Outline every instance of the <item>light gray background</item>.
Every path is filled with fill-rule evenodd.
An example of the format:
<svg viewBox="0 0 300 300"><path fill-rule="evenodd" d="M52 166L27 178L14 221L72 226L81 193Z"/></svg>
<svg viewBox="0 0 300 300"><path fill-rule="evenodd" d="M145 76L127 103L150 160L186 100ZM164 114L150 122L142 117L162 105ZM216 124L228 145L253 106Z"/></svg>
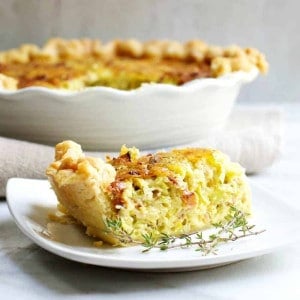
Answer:
<svg viewBox="0 0 300 300"><path fill-rule="evenodd" d="M266 54L271 67L269 73L266 77L262 76L252 84L244 88L240 96L240 101L247 102L300 102L299 70L300 66L299 52L300 46L300 0L177 0L53 0L49 1L33 0L0 0L0 49L6 49L17 46L21 43L29 42L43 44L49 37L58 36L67 38L86 37L96 37L105 41L116 38L128 38L135 37L143 40L161 38L177 39L183 41L194 38L200 38L212 43L226 45L235 43L244 46L255 46Z"/></svg>

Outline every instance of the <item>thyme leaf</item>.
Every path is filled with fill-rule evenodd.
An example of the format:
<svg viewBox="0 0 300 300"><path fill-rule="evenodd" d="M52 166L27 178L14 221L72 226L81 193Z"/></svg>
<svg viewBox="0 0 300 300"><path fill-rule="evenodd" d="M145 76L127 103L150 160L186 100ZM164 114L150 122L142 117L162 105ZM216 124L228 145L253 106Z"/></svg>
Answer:
<svg viewBox="0 0 300 300"><path fill-rule="evenodd" d="M213 224L214 228L214 232L207 237L205 237L202 231L189 234L184 234L178 237L162 233L159 237L155 237L153 233L147 233L142 235L143 241L139 241L132 238L132 232L128 233L123 227L121 219L117 219L113 220L109 219L104 220L108 232L112 234L123 244L131 244L140 245L145 248L141 251L144 253L156 248L160 249L162 251L177 248L189 248L194 247L195 251L200 251L202 255L217 254L219 244L220 245L229 242L233 242L239 239L263 233L265 230L254 231L255 225L248 224L247 215L238 209L232 206L228 214L225 218L225 223L220 222Z"/></svg>

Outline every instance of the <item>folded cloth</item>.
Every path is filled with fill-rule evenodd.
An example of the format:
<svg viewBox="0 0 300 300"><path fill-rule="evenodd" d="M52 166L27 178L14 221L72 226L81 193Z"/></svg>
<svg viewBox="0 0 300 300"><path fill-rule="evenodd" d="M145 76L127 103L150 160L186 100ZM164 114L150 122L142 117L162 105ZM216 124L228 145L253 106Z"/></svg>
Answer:
<svg viewBox="0 0 300 300"><path fill-rule="evenodd" d="M282 137L282 114L280 110L276 108L264 107L237 107L231 115L227 124L222 132L218 135L186 145L181 145L171 148L186 147L210 147L218 149L228 154L233 161L236 161L246 168L247 173L252 173L259 172L268 167L277 159L280 153ZM8 179L12 177L34 178L39 179L45 178L45 170L49 163L52 162L54 155L54 147L1 137L0 138L0 196L5 196L5 188ZM116 153L98 152L88 152L86 154L104 158L107 154L116 155Z"/></svg>

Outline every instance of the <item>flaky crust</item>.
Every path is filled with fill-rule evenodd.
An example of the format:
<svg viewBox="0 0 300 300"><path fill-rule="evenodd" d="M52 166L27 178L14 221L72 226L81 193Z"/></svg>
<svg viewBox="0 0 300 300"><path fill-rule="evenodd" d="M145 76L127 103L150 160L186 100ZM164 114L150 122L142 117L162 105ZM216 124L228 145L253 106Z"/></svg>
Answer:
<svg viewBox="0 0 300 300"><path fill-rule="evenodd" d="M85 157L79 145L71 141L65 141L56 145L55 152L55 160L47 169L46 173L53 189L54 189L60 203L64 208L66 212L86 227L86 233L90 236L98 237L111 244L117 244L118 241L110 234L106 233L106 228L104 221L101 217L104 213L105 208L109 204L103 192L106 188L115 178L115 170L111 165L107 164L100 159L95 158Z"/></svg>
<svg viewBox="0 0 300 300"><path fill-rule="evenodd" d="M0 73L0 89L10 90L15 91L13 90L17 90L17 86L18 82L17 80L13 78Z"/></svg>
<svg viewBox="0 0 300 300"><path fill-rule="evenodd" d="M114 40L104 44L100 40L84 39L75 39L67 40L60 38L52 38L41 48L32 44L25 44L16 49L0 52L0 64L19 63L27 63L31 61L43 61L53 63L66 59L78 59L92 56L107 60L116 57L124 56L136 59L142 58L163 59L169 59L200 63L205 61L210 64L212 76L217 77L233 72L240 71L249 71L255 67L262 73L268 72L268 64L263 54L254 48L244 48L234 45L227 47L219 47L208 44L200 40L192 40L185 43L181 43L177 41L165 40L157 40L142 42L134 39L122 40ZM7 78L2 76L0 79L0 85L6 89L11 89L12 84L7 83Z"/></svg>

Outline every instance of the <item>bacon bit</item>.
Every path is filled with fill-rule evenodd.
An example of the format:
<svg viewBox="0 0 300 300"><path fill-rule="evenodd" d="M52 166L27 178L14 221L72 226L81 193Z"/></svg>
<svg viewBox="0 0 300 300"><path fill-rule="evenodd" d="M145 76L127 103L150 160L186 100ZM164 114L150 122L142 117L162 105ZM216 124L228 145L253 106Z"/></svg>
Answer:
<svg viewBox="0 0 300 300"><path fill-rule="evenodd" d="M156 156L151 154L147 155L149 156L149 164L154 164L158 162L158 160Z"/></svg>
<svg viewBox="0 0 300 300"><path fill-rule="evenodd" d="M128 160L126 161L131 161L131 156L129 152L129 151L124 154L118 157L121 159Z"/></svg>
<svg viewBox="0 0 300 300"><path fill-rule="evenodd" d="M113 193L118 193L123 191L126 187L126 186L125 182L121 181L115 181L111 183L109 189L110 187L110 191Z"/></svg>
<svg viewBox="0 0 300 300"><path fill-rule="evenodd" d="M161 194L161 193L162 192L157 189L153 190L152 193L154 198L158 198Z"/></svg>
<svg viewBox="0 0 300 300"><path fill-rule="evenodd" d="M169 181L175 185L177 186L178 184L177 180L173 177L169 176L168 177Z"/></svg>
<svg viewBox="0 0 300 300"><path fill-rule="evenodd" d="M140 175L140 173L139 172L135 170L132 170L127 173L130 175Z"/></svg>
<svg viewBox="0 0 300 300"><path fill-rule="evenodd" d="M125 166L126 168L133 164L133 161L132 163L130 152L126 152L126 153L118 157L115 157L107 161L109 163L113 166L114 166L116 170L120 169L124 169Z"/></svg>
<svg viewBox="0 0 300 300"><path fill-rule="evenodd" d="M131 163L131 157L129 152L126 153L116 158L113 158L111 162L111 163L113 166L122 165L127 165L130 161Z"/></svg>
<svg viewBox="0 0 300 300"><path fill-rule="evenodd" d="M123 191L125 190L126 186L125 182L119 181L113 181L108 188L108 191L112 194L113 198L113 205L115 208L119 206L119 205L122 206L125 204L125 201L123 197Z"/></svg>
<svg viewBox="0 0 300 300"><path fill-rule="evenodd" d="M181 198L185 205L194 206L196 205L196 198L195 193L187 190L184 190L182 195Z"/></svg>

